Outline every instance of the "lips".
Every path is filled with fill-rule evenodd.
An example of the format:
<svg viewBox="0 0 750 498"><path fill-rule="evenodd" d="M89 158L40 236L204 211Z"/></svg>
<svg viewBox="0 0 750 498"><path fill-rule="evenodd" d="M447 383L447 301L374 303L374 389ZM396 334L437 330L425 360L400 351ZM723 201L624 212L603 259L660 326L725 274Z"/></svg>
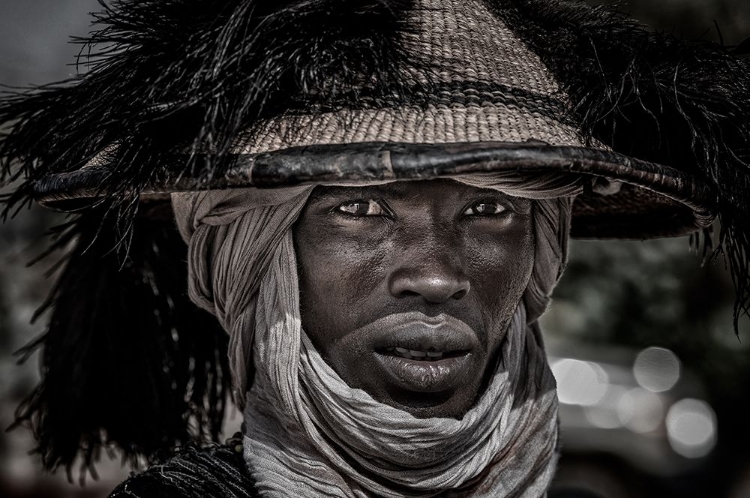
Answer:
<svg viewBox="0 0 750 498"><path fill-rule="evenodd" d="M414 360L401 357L375 353L378 363L393 382L403 389L419 393L438 393L457 387L462 383L469 364L469 355L465 354L435 361L426 361Z"/></svg>
<svg viewBox="0 0 750 498"><path fill-rule="evenodd" d="M478 346L478 340L474 331L465 322L446 314L430 317L418 312L410 312L389 315L367 325L361 332L371 338L372 350L378 367L387 378L399 388L409 391L423 393L436 393L459 387L468 372L472 357L472 353Z"/></svg>
<svg viewBox="0 0 750 498"><path fill-rule="evenodd" d="M386 349L384 353L408 359L420 361L438 361L450 353L445 352L408 350L400 347L392 347Z"/></svg>

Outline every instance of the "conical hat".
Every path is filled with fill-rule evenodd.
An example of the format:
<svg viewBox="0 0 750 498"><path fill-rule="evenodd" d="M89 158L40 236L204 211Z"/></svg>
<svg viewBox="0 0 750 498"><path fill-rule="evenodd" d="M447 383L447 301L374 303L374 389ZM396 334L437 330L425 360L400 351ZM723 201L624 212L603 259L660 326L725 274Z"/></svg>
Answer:
<svg viewBox="0 0 750 498"><path fill-rule="evenodd" d="M389 62L387 80L395 85L390 91L370 88L365 84L347 90L358 95L318 96L314 87L300 104L291 94L285 108L269 118L248 121L221 156L222 174L207 175L212 166L185 168L189 161L204 161L207 154L173 153L163 158L139 193L160 193L187 190L257 186L266 188L301 183L398 179L427 179L459 173L503 171L559 171L591 176L591 189L576 201L572 235L580 237L645 238L689 234L710 225L715 214L716 191L707 182L680 169L619 154L587 132L573 111L574 101L545 63L509 25L509 2L418 0L404 8L394 26L393 40L381 49L394 52L379 55ZM44 176L34 183L34 197L41 202L64 210L83 205L82 200L110 195L114 169L121 168L120 142L133 139L116 135L97 156L82 167ZM286 15L301 15L292 8Z"/></svg>

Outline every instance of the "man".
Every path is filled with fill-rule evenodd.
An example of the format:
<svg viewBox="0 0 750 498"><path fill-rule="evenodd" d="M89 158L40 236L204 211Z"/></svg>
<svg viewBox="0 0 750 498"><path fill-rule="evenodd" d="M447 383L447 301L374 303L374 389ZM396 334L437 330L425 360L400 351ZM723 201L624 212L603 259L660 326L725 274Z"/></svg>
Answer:
<svg viewBox="0 0 750 498"><path fill-rule="evenodd" d="M537 322L564 267L569 236L635 238L678 235L707 229L718 212L722 225L721 246L732 268L738 293L738 312L747 308L748 181L746 145L750 136L747 63L718 47L691 45L646 32L606 10L544 0L472 0L270 2L239 0L228 2L119 2L100 19L106 26L92 41L110 44L93 70L76 84L9 99L0 109L2 121L16 120L0 151L9 161L6 174L25 175L26 181L8 201L11 206L31 196L52 208L83 211L68 237L78 239L54 296L54 308L45 345L46 378L21 411L19 419L34 421L47 466L70 465L80 448L89 465L101 443L116 443L134 458L189 440L193 422L217 438L229 372L235 402L244 410L243 439L207 452L190 449L121 485L113 496L544 496L554 474L556 447L556 397ZM212 321L185 302L185 280L191 301L214 315L229 337L224 347ZM186 277L182 248L168 228L175 222L188 248ZM130 252L125 266L112 248L120 241Z"/></svg>
<svg viewBox="0 0 750 498"><path fill-rule="evenodd" d="M459 496L542 495L553 476L557 426L554 385L536 324L564 262L572 196L580 188L575 175L566 175L550 193L539 176L516 175L486 179L488 189L460 182L479 182L480 178L456 176L451 180L405 181L358 187L289 187L263 193L253 188L173 195L173 203L181 232L188 242L191 299L216 315L230 335L230 349L240 353L230 360L239 405L245 407L245 457L261 496L369 496L432 495L443 492Z"/></svg>

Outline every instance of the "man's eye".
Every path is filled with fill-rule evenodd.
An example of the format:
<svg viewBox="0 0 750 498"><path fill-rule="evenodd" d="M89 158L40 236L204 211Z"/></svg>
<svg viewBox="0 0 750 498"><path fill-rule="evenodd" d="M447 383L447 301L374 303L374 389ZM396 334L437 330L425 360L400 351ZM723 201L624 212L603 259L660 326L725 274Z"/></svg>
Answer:
<svg viewBox="0 0 750 498"><path fill-rule="evenodd" d="M337 206L336 210L343 213L354 216L384 216L386 213L381 204L375 200L369 199L371 200L360 200L343 203Z"/></svg>
<svg viewBox="0 0 750 498"><path fill-rule="evenodd" d="M488 216L501 214L506 211L506 207L502 203L495 201L480 201L470 206L463 214L471 216L476 215L481 215Z"/></svg>

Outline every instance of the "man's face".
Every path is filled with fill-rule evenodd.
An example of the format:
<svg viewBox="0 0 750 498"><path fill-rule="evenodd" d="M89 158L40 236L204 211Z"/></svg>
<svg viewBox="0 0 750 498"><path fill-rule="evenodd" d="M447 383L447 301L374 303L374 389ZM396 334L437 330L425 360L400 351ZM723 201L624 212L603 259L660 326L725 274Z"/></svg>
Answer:
<svg viewBox="0 0 750 498"><path fill-rule="evenodd" d="M513 198L493 190L481 189L448 180L433 180L360 187L316 187L293 230L298 264L302 326L323 357L349 386L367 391L374 399L409 412L418 417L461 417L474 403L496 365L501 344L532 271L534 251L532 205L529 200Z"/></svg>

